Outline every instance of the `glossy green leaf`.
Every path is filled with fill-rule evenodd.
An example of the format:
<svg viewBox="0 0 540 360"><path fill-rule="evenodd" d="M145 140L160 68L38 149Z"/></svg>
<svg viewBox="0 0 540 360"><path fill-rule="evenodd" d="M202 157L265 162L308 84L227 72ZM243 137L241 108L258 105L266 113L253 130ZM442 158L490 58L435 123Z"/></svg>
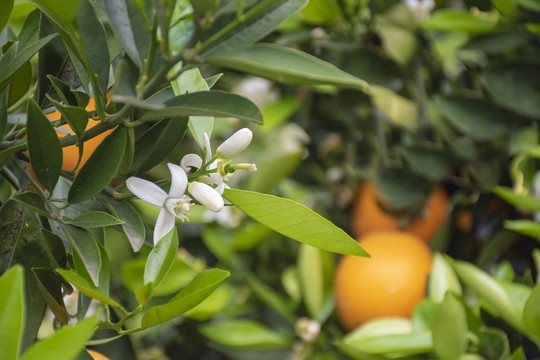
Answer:
<svg viewBox="0 0 540 360"><path fill-rule="evenodd" d="M214 52L203 59L205 63L211 64L260 76L266 77L273 80L294 84L315 85L325 84L358 89L366 92L368 86L366 82L343 71L331 64L306 53L293 49L287 48L272 44L266 43L264 44L255 44Z"/></svg>
<svg viewBox="0 0 540 360"><path fill-rule="evenodd" d="M104 303L118 308L123 308L120 304L100 290L100 289L90 282L81 276L76 272L71 270L59 269L55 269L64 279L72 284L82 293L90 297L98 300Z"/></svg>
<svg viewBox="0 0 540 360"><path fill-rule="evenodd" d="M512 355L510 358L510 360L527 360L527 358L524 352L522 347L520 346Z"/></svg>
<svg viewBox="0 0 540 360"><path fill-rule="evenodd" d="M140 70L144 67L144 62L147 55L149 42L149 36L146 30L146 25L135 4L129 0L123 0L119 1L105 1L104 6L112 28L116 36L122 45L127 54Z"/></svg>
<svg viewBox="0 0 540 360"><path fill-rule="evenodd" d="M66 225L64 233L69 239L72 249L73 260L76 272L87 281L94 284L95 286L99 286L101 263L101 258L97 240L93 234L88 230Z"/></svg>
<svg viewBox="0 0 540 360"><path fill-rule="evenodd" d="M432 333L434 350L442 360L457 360L466 351L468 342L467 335L468 328L467 325L466 313L462 303L456 298L454 294L447 293L435 317L432 329Z"/></svg>
<svg viewBox="0 0 540 360"><path fill-rule="evenodd" d="M289 348L292 344L291 338L286 334L277 332L253 320L236 320L206 325L200 326L200 332L209 339L221 345L235 348L264 350Z"/></svg>
<svg viewBox="0 0 540 360"><path fill-rule="evenodd" d="M79 104L76 93L68 84L54 76L47 73L46 79L48 79L56 92L59 99L64 105L77 106L85 107L88 104Z"/></svg>
<svg viewBox="0 0 540 360"><path fill-rule="evenodd" d="M371 86L369 93L374 106L380 110L393 124L408 129L415 129L418 125L418 109L413 101L402 96L387 88L380 86Z"/></svg>
<svg viewBox="0 0 540 360"><path fill-rule="evenodd" d="M529 236L533 238L540 238L540 225L538 222L531 220L504 220L504 228Z"/></svg>
<svg viewBox="0 0 540 360"><path fill-rule="evenodd" d="M150 111L143 115L140 121L159 120L165 118L187 116L204 116L231 117L258 123L262 123L263 121L261 113L258 107L252 102L246 98L235 94L222 91L201 91L197 92L181 95L168 100L161 106L156 106L157 110Z"/></svg>
<svg viewBox="0 0 540 360"><path fill-rule="evenodd" d="M162 238L155 244L148 257L144 273L144 284L153 283L156 288L159 285L168 273L175 258L178 250L178 236L176 228L175 226L169 233Z"/></svg>
<svg viewBox="0 0 540 360"><path fill-rule="evenodd" d="M85 69L92 71L94 76L97 76L97 81L101 94L105 95L109 83L110 59L108 48L107 37L103 25L98 18L93 6L89 0L81 0L77 15L77 19L82 43L85 47L91 69Z"/></svg>
<svg viewBox="0 0 540 360"><path fill-rule="evenodd" d="M535 65L515 63L492 68L483 74L482 79L485 86L488 91L497 103L506 108L522 115L536 118L540 117L540 110L537 105L540 100L540 67Z"/></svg>
<svg viewBox="0 0 540 360"><path fill-rule="evenodd" d="M526 301L523 312L523 322L528 332L537 338L540 343L540 283L538 283L533 289L530 295Z"/></svg>
<svg viewBox="0 0 540 360"><path fill-rule="evenodd" d="M503 14L509 16L515 16L518 10L518 0L492 0L493 4L497 10L501 12Z"/></svg>
<svg viewBox="0 0 540 360"><path fill-rule="evenodd" d="M0 3L0 30L1 32L7 23L13 7L14 1L12 0L7 0Z"/></svg>
<svg viewBox="0 0 540 360"><path fill-rule="evenodd" d="M107 213L99 211L89 211L81 214L74 219L68 219L64 218L65 223L80 227L87 228L105 227L110 226L123 224L124 222L117 218Z"/></svg>
<svg viewBox="0 0 540 360"><path fill-rule="evenodd" d="M138 252L144 243L145 235L145 227L138 212L128 203L115 200L111 198L108 198L106 204L115 217L119 219L123 222L121 226L132 247L134 252Z"/></svg>
<svg viewBox="0 0 540 360"><path fill-rule="evenodd" d="M10 81L8 101L8 106L12 107L11 106L18 102L26 95L30 88L32 84L32 79L33 77L32 66L29 60L19 68L13 75Z"/></svg>
<svg viewBox="0 0 540 360"><path fill-rule="evenodd" d="M209 269L200 273L183 289L166 304L150 307L143 316L142 325L145 328L159 324L172 319L180 315L193 308L205 299L231 274L227 271L216 269Z"/></svg>
<svg viewBox="0 0 540 360"><path fill-rule="evenodd" d="M48 96L49 101L59 110L62 116L62 119L66 121L77 137L79 137L83 134L86 129L88 122L88 112L84 108L76 106L65 106L56 101Z"/></svg>
<svg viewBox="0 0 540 360"><path fill-rule="evenodd" d="M306 306L310 318L316 319L321 311L324 303L324 282L321 250L317 248L303 244L300 247L298 255L298 272L300 284L304 302Z"/></svg>
<svg viewBox="0 0 540 360"><path fill-rule="evenodd" d="M494 30L497 23L497 21L493 19L485 19L475 15L471 12L467 10L447 9L440 9L431 14L431 16L425 20L421 22L421 26L426 29L438 30L440 31L463 32L474 34L486 33Z"/></svg>
<svg viewBox="0 0 540 360"><path fill-rule="evenodd" d="M23 266L16 265L5 272L0 278L0 287L2 290L0 293L0 352L4 360L17 360L19 354L23 332L25 313L25 305L23 289Z"/></svg>
<svg viewBox="0 0 540 360"><path fill-rule="evenodd" d="M415 20L412 12L405 3L401 2L396 4L383 14L375 17L375 21L379 35L381 39L383 47L390 58L402 66L406 66L414 56L418 48L418 38L415 32Z"/></svg>
<svg viewBox="0 0 540 360"><path fill-rule="evenodd" d="M442 151L433 150L424 148L406 148L404 147L399 149L401 153L409 165L412 171L419 175L435 181L441 180L449 174L453 164L452 162L452 158Z"/></svg>
<svg viewBox="0 0 540 360"><path fill-rule="evenodd" d="M188 121L187 117L174 117L169 119L164 119L155 124L135 141L134 155L131 167L133 172L142 173L149 170L165 159L176 147L181 141L186 131Z"/></svg>
<svg viewBox="0 0 540 360"><path fill-rule="evenodd" d="M277 232L297 241L328 251L343 254L348 254L362 256L369 256L367 252L353 239L343 231L321 216L306 207L291 200L270 195L250 191L226 189L223 196L249 216Z"/></svg>
<svg viewBox="0 0 540 360"><path fill-rule="evenodd" d="M75 358L79 352L83 351L86 341L90 339L96 327L100 314L99 312L93 316L80 321L76 325L63 327L51 336L43 340L37 342L27 351L22 355L21 360L71 360Z"/></svg>
<svg viewBox="0 0 540 360"><path fill-rule="evenodd" d="M8 122L8 94L9 88L5 88L4 90L0 91L0 137L2 138L4 137Z"/></svg>
<svg viewBox="0 0 540 360"><path fill-rule="evenodd" d="M26 128L30 163L37 179L47 190L52 191L57 183L62 165L62 149L57 135L50 122L40 109L35 100L29 100L27 111L28 116Z"/></svg>
<svg viewBox="0 0 540 360"><path fill-rule="evenodd" d="M171 83L174 90L175 95L179 95L187 93L191 93L201 91L209 91L210 88L202 76L198 68L193 68L182 73L176 80ZM192 135L195 139L201 149L205 149L204 132L211 138L214 121L214 118L209 116L190 116L188 126Z"/></svg>
<svg viewBox="0 0 540 360"><path fill-rule="evenodd" d="M63 325L67 324L69 320L69 316L65 308L63 298L61 277L56 274L53 269L45 268L38 268L36 267L31 269L37 280L37 282L41 290L44 295L50 310L51 310L55 317L55 319Z"/></svg>
<svg viewBox="0 0 540 360"><path fill-rule="evenodd" d="M239 19L231 19L231 16L226 15L218 19L208 31L202 34L202 44L198 50L200 54L208 54L214 51L235 48L244 45L252 43L261 39L275 29L307 4L308 0L263 0L251 8Z"/></svg>
<svg viewBox="0 0 540 360"><path fill-rule="evenodd" d="M434 255L433 266L428 281L428 295L431 300L438 302L443 302L446 292L450 292L456 295L462 295L462 290L461 285L454 270L441 254L437 252Z"/></svg>
<svg viewBox="0 0 540 360"><path fill-rule="evenodd" d="M479 140L489 140L507 135L512 121L513 114L504 111L484 101L462 97L436 97L436 103L439 110L445 117L457 130L474 139Z"/></svg>
<svg viewBox="0 0 540 360"><path fill-rule="evenodd" d="M20 203L44 216L49 217L51 214L46 205L45 200L42 196L35 192L29 191L23 192L18 192L12 195L11 199Z"/></svg>
<svg viewBox="0 0 540 360"><path fill-rule="evenodd" d="M516 207L532 213L540 211L540 198L530 195L524 195L516 193L512 188L505 187L501 186L494 187L494 193L501 198L512 205Z"/></svg>
<svg viewBox="0 0 540 360"><path fill-rule="evenodd" d="M127 139L127 130L124 126L119 126L101 142L85 164L83 166L74 180L72 185L68 194L68 201L71 203L78 203L89 199L100 192L103 188L109 184L116 174L125 150Z"/></svg>
<svg viewBox="0 0 540 360"><path fill-rule="evenodd" d="M56 34L52 34L26 45L26 46L19 48L14 45L12 46L0 61L0 69L3 69L0 73L0 90L2 90L9 82L11 78L16 72L19 69L23 66L44 46L50 41L58 35Z"/></svg>
<svg viewBox="0 0 540 360"><path fill-rule="evenodd" d="M68 3L62 0L34 0L35 3L45 8L52 14L58 18L66 23L71 23L75 18L81 2L81 0L75 0Z"/></svg>
<svg viewBox="0 0 540 360"><path fill-rule="evenodd" d="M453 266L462 282L490 307L485 310L491 311L495 316L499 316L504 320L517 329L523 332L524 328L521 318L521 314L512 301L510 297L503 287L484 271L470 263L462 261L453 261Z"/></svg>

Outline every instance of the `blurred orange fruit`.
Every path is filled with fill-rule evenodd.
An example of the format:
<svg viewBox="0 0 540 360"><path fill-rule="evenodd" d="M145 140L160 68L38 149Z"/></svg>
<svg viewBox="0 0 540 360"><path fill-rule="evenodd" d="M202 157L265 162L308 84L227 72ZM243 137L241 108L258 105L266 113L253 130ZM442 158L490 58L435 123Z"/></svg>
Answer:
<svg viewBox="0 0 540 360"><path fill-rule="evenodd" d="M93 350L87 349L88 354L95 360L109 360L109 358L98 352Z"/></svg>
<svg viewBox="0 0 540 360"><path fill-rule="evenodd" d="M449 200L448 195L442 187L438 186L433 191L424 207L417 216L410 223L405 226L400 225L400 219L383 209L380 205L382 201L373 182L366 182L361 187L352 213L351 226L352 233L357 238L367 234L372 231L383 230L401 230L416 235L428 243L447 220L447 208Z"/></svg>
<svg viewBox="0 0 540 360"><path fill-rule="evenodd" d="M339 319L344 328L350 331L369 320L385 317L410 317L416 305L425 298L427 279L432 267L432 254L426 243L416 236L411 234L398 231L379 231L369 233L359 240L360 245L370 254L371 258L346 255L342 257L335 272L334 281L336 311Z"/></svg>

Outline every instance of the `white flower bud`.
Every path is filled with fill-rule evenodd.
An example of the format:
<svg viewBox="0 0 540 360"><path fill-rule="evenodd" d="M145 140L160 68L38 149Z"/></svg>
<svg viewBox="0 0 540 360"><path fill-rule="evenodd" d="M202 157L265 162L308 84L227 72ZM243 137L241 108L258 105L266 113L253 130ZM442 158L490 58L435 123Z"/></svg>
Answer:
<svg viewBox="0 0 540 360"><path fill-rule="evenodd" d="M224 205L223 199L220 195L215 189L208 185L203 183L197 182L193 182L189 185L188 189L194 198L211 211L218 212L223 209Z"/></svg>
<svg viewBox="0 0 540 360"><path fill-rule="evenodd" d="M244 128L239 130L223 142L217 149L217 153L220 158L230 159L230 158L246 149L249 145L252 139L253 134L251 130L247 128Z"/></svg>
<svg viewBox="0 0 540 360"><path fill-rule="evenodd" d="M187 173L193 168L197 169L201 168L202 164L202 160L199 155L191 153L186 155L181 159L180 165L183 170Z"/></svg>

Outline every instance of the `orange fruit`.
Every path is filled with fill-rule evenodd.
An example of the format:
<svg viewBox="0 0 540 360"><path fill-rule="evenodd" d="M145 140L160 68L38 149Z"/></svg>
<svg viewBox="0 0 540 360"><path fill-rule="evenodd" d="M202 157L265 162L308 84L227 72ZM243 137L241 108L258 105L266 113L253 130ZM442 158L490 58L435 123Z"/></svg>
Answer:
<svg viewBox="0 0 540 360"><path fill-rule="evenodd" d="M426 243L416 236L408 233L397 231L379 231L372 232L361 238L359 242L372 257L368 258L349 255L343 256L338 264L334 277L334 284L336 312L344 328L350 331L369 320L385 317L410 317L416 305L425 298L427 279L432 267L432 254Z"/></svg>
<svg viewBox="0 0 540 360"><path fill-rule="evenodd" d="M95 360L109 360L109 358L98 352L93 350L87 349L88 354Z"/></svg>
<svg viewBox="0 0 540 360"><path fill-rule="evenodd" d="M447 208L449 200L448 195L442 187L437 186L430 196L424 207L419 213L419 215L406 225L402 226L399 218L393 215L381 207L382 200L378 194L374 182L366 182L361 187L352 213L351 228L353 235L358 238L372 231L383 230L401 230L416 235L428 243L447 220Z"/></svg>
<svg viewBox="0 0 540 360"><path fill-rule="evenodd" d="M62 169L67 170L74 170L76 174L86 162L97 147L101 143L105 137L109 135L113 130L112 129L104 132L95 137L84 142L81 160L76 169L74 169L77 164L79 157L79 148L75 145L63 147L63 162ZM67 135L67 133L74 134L70 127L67 124L62 126L63 131L57 131L58 137L63 137ZM61 113L57 110L47 115L50 120L59 120L61 117ZM99 124L99 122L89 117L86 129L87 130ZM87 112L95 110L95 101L92 97L86 107Z"/></svg>

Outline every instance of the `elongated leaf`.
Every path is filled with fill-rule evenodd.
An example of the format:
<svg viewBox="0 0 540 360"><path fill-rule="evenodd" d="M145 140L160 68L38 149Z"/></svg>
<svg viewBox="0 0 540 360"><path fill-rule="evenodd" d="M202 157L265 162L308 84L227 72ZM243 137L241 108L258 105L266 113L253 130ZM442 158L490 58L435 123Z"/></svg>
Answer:
<svg viewBox="0 0 540 360"><path fill-rule="evenodd" d="M76 271L83 278L97 286L99 285L101 262L101 258L97 241L93 234L88 230L66 225L64 228L64 232L69 239L72 247L73 259Z"/></svg>
<svg viewBox="0 0 540 360"><path fill-rule="evenodd" d="M146 328L159 324L172 319L180 315L193 308L205 299L231 274L227 271L216 269L209 269L200 273L191 282L166 304L152 307L147 310L142 319L142 326Z"/></svg>
<svg viewBox="0 0 540 360"><path fill-rule="evenodd" d="M0 4L0 30L1 32L7 23L12 10L14 1L12 0L5 0L7 1L2 1Z"/></svg>
<svg viewBox="0 0 540 360"><path fill-rule="evenodd" d="M443 301L446 293L450 292L457 295L462 295L462 290L461 285L454 270L440 253L435 253L434 256L433 267L428 280L428 294L430 299L439 303Z"/></svg>
<svg viewBox="0 0 540 360"><path fill-rule="evenodd" d="M434 350L442 360L451 360L458 359L466 350L468 341L466 336L468 330L465 310L461 302L456 299L453 294L447 293L435 317L434 323L432 327L432 331Z"/></svg>
<svg viewBox="0 0 540 360"><path fill-rule="evenodd" d="M23 290L23 267L18 264L4 273L0 278L0 287L3 291L0 291L0 354L2 354L2 359L9 360L14 360L18 359L25 320L25 304Z"/></svg>
<svg viewBox="0 0 540 360"><path fill-rule="evenodd" d="M104 4L110 23L116 36L121 43L124 49L133 62L134 62L140 70L144 67L144 60L147 54L149 41L149 37L142 17L134 3L129 0L121 0L119 1L105 1Z"/></svg>
<svg viewBox="0 0 540 360"><path fill-rule="evenodd" d="M0 138L4 137L8 121L8 92L9 88L5 88L4 90L0 91Z"/></svg>
<svg viewBox="0 0 540 360"><path fill-rule="evenodd" d="M89 199L98 193L109 184L116 174L125 150L127 139L127 128L120 126L109 135L98 146L88 160L80 170L73 183L68 194L68 201L71 203L78 203Z"/></svg>
<svg viewBox="0 0 540 360"><path fill-rule="evenodd" d="M107 213L98 211L92 211L88 212L84 212L76 218L72 220L64 219L65 223L80 227L87 228L104 227L116 225L123 224L124 222L117 218Z"/></svg>
<svg viewBox="0 0 540 360"><path fill-rule="evenodd" d="M418 110L416 105L412 100L408 99L385 87L381 86L370 86L370 97L375 107L379 109L394 125L411 130L415 129L418 125Z"/></svg>
<svg viewBox="0 0 540 360"><path fill-rule="evenodd" d="M504 220L504 227L509 230L535 238L540 239L540 224L533 220Z"/></svg>
<svg viewBox="0 0 540 360"><path fill-rule="evenodd" d="M316 319L322 309L324 302L324 283L321 250L317 248L303 244L302 244L299 251L298 258L298 272L300 284L304 302L308 311L310 318Z"/></svg>
<svg viewBox="0 0 540 360"><path fill-rule="evenodd" d="M540 199L531 195L524 195L518 194L512 189L507 187L499 186L494 187L494 193L507 202L516 207L525 210L529 212L540 212Z"/></svg>
<svg viewBox="0 0 540 360"><path fill-rule="evenodd" d="M44 295L50 310L51 310L55 317L62 325L66 325L69 321L69 317L64 305L62 290L62 281L60 276L55 273L53 269L43 268L31 268L37 280L39 286Z"/></svg>
<svg viewBox="0 0 540 360"><path fill-rule="evenodd" d="M141 219L138 212L127 202L122 202L109 198L106 203L110 211L119 219L123 222L121 226L135 252L139 251L144 242L145 236L145 229L144 224Z"/></svg>
<svg viewBox="0 0 540 360"><path fill-rule="evenodd" d="M36 343L26 352L22 356L21 360L71 360L75 358L79 352L83 350L86 342L91 336L95 329L100 313L98 313L93 316L85 319L72 326L67 326L62 328L49 337Z"/></svg>
<svg viewBox="0 0 540 360"><path fill-rule="evenodd" d="M48 217L51 215L49 211L46 206L45 201L39 194L31 191L27 191L25 192L19 192L12 195L11 199L20 203L44 216Z"/></svg>
<svg viewBox="0 0 540 360"><path fill-rule="evenodd" d="M421 24L423 28L444 31L449 31L464 32L473 34L486 33L493 31L496 25L496 21L492 19L487 20L474 15L473 13L467 10L445 9L441 9L434 12L428 19L424 20Z"/></svg>
<svg viewBox="0 0 540 360"><path fill-rule="evenodd" d="M31 99L28 103L27 111L28 115L26 128L28 144L28 150L30 159L30 163L38 181L48 190L52 192L59 178L62 165L62 149L57 135L50 122L40 109L36 102Z"/></svg>
<svg viewBox="0 0 540 360"><path fill-rule="evenodd" d="M534 288L526 301L523 312L523 322L527 330L540 341L540 283L538 283Z"/></svg>
<svg viewBox="0 0 540 360"><path fill-rule="evenodd" d="M223 196L249 216L277 232L293 239L324 250L337 253L364 256L369 256L367 252L353 239L330 222L306 207L291 200L270 195L250 191L226 189Z"/></svg>
<svg viewBox="0 0 540 360"><path fill-rule="evenodd" d="M157 242L148 257L144 273L144 284L153 283L156 288L159 285L168 273L175 258L178 250L178 237L176 227L174 227L169 233Z"/></svg>
<svg viewBox="0 0 540 360"><path fill-rule="evenodd" d="M163 120L154 125L136 140L135 144L133 160L131 166L132 172L141 173L148 171L166 158L176 147L183 137L187 129L188 117L174 117L172 118Z"/></svg>
<svg viewBox="0 0 540 360"><path fill-rule="evenodd" d="M278 81L294 84L316 85L325 84L358 89L365 91L368 87L366 82L351 75L328 63L313 56L300 51L271 44L254 44L231 49L215 52L203 58L204 62L269 78Z"/></svg>
<svg viewBox="0 0 540 360"><path fill-rule="evenodd" d="M93 284L81 276L76 272L71 270L59 269L55 270L66 280L72 284L82 293L90 297L98 300L104 303L118 308L122 308L122 306L103 292L97 287Z"/></svg>
<svg viewBox="0 0 540 360"><path fill-rule="evenodd" d="M218 344L235 348L265 350L290 348L292 339L284 333L280 333L266 327L260 323L252 320L235 320L233 321L223 322L214 324L210 324L201 326L200 330L202 334Z"/></svg>
<svg viewBox="0 0 540 360"><path fill-rule="evenodd" d="M218 19L208 31L202 35L202 43L199 49L200 54L207 54L215 50L234 48L242 45L249 44L261 39L298 11L307 4L308 0L265 0L260 2L245 13L241 19L232 20L229 16L224 16Z"/></svg>
<svg viewBox="0 0 540 360"><path fill-rule="evenodd" d="M75 0L68 3L62 0L34 0L34 2L42 6L54 15L66 23L70 23L75 19L81 0Z"/></svg>
<svg viewBox="0 0 540 360"><path fill-rule="evenodd" d="M81 0L79 9L77 15L77 21L79 25L80 34L85 47L91 69L97 78L100 92L104 95L107 89L109 76L110 58L108 49L107 38L104 27L96 15L94 9L89 0Z"/></svg>
<svg viewBox="0 0 540 360"><path fill-rule="evenodd" d="M165 118L185 116L203 116L232 117L248 121L259 123L263 122L262 115L258 107L248 99L238 95L221 91L202 91L178 96L166 101L159 109L147 112L139 121L159 120Z"/></svg>

